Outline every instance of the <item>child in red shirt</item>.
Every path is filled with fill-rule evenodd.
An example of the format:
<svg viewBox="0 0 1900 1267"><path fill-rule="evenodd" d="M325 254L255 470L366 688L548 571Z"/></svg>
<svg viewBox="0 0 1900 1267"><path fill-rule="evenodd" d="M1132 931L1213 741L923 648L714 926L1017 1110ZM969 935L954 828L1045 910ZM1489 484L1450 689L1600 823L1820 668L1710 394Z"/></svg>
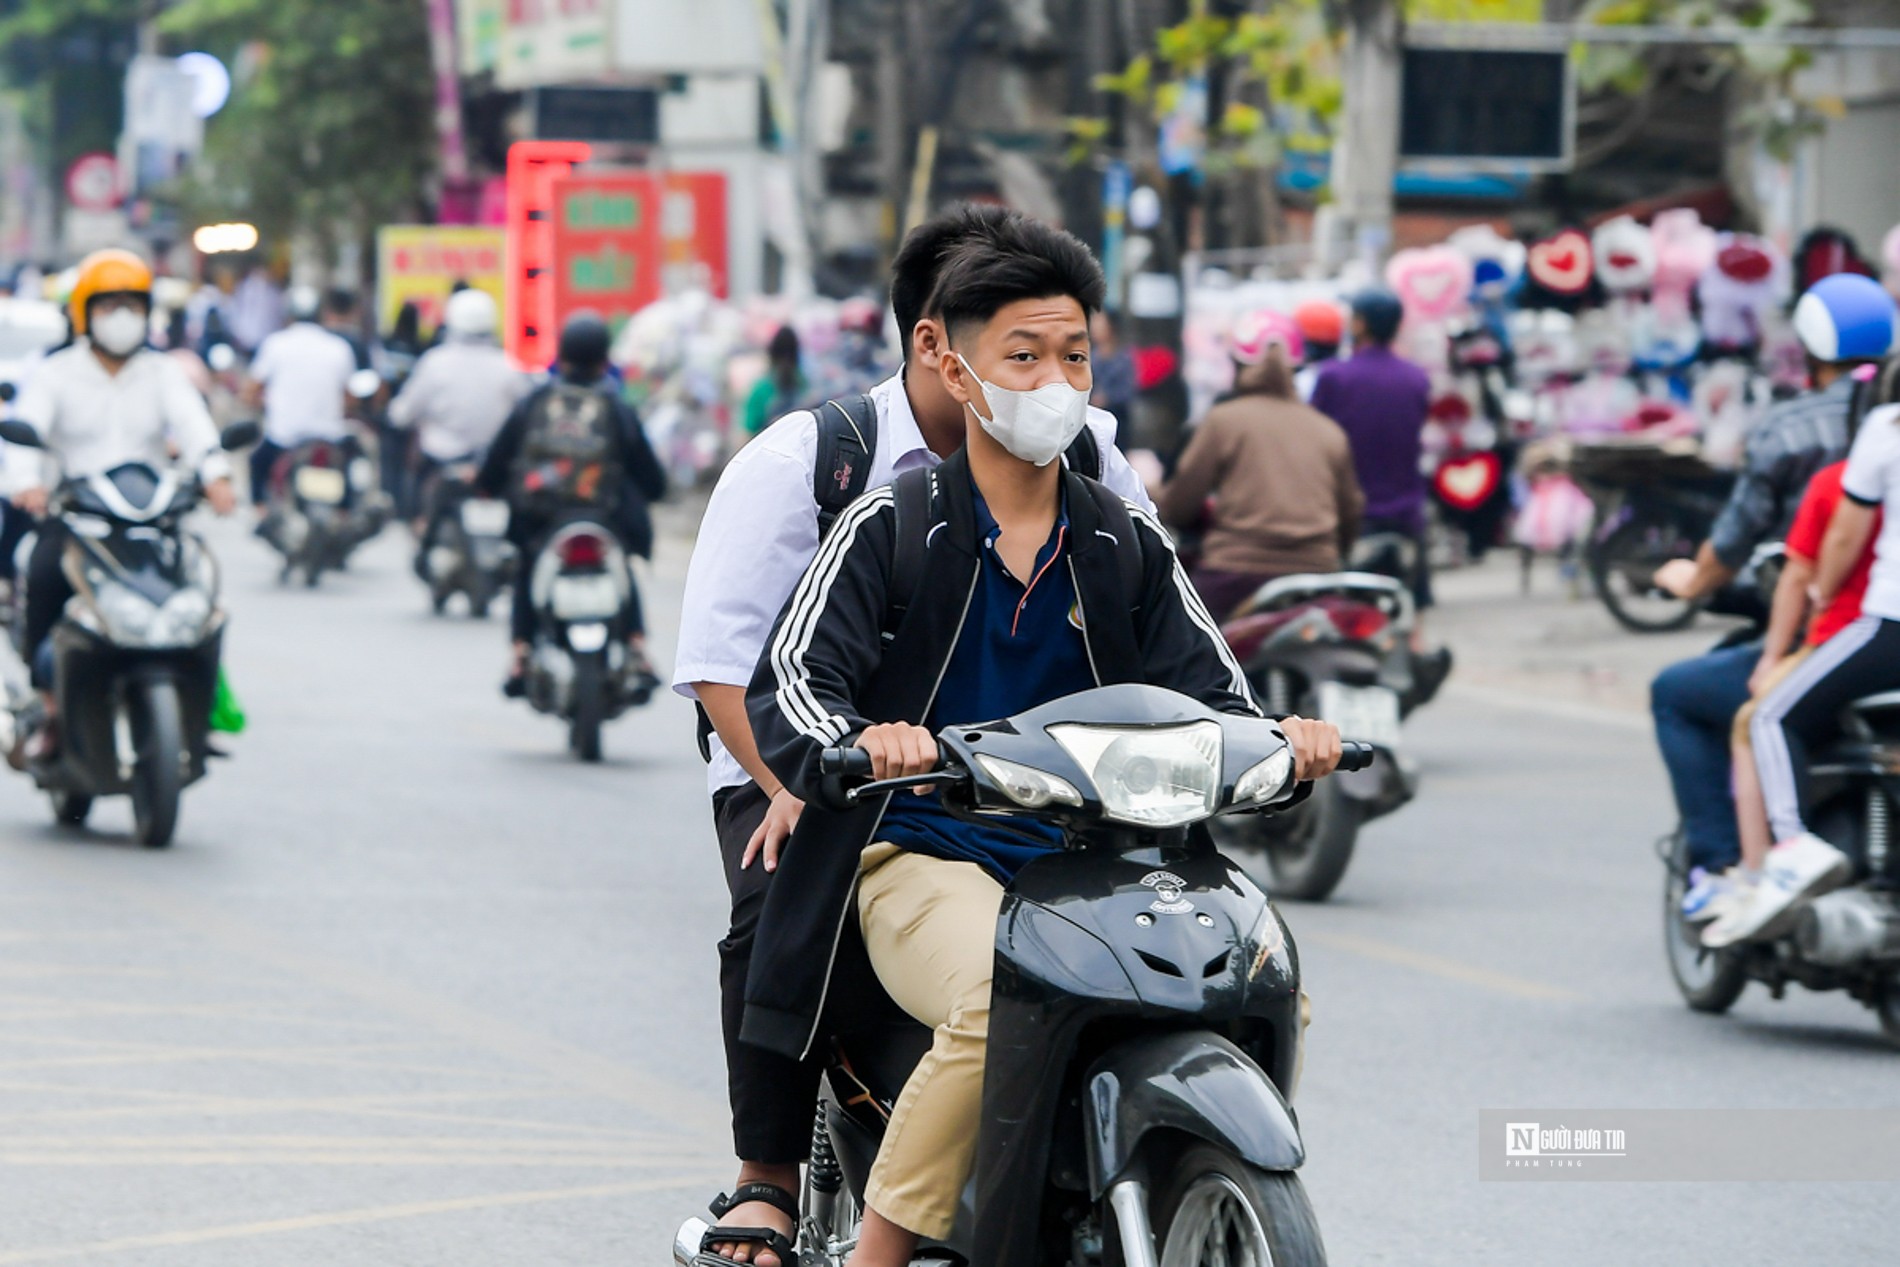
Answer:
<svg viewBox="0 0 1900 1267"><path fill-rule="evenodd" d="M1761 657L1748 682L1752 698L1737 715L1731 737L1734 790L1742 859L1732 896L1717 907L1715 921L1703 932L1703 943L1714 948L1729 945L1749 928L1749 899L1773 841L1749 733L1756 702L1790 673L1815 649L1859 617L1874 558L1872 540L1831 602L1808 618L1805 641L1797 650L1793 646L1809 606L1808 593L1828 527L1844 495L1842 484L1846 461L1823 468L1810 480L1787 536L1784 567L1776 587Z"/></svg>

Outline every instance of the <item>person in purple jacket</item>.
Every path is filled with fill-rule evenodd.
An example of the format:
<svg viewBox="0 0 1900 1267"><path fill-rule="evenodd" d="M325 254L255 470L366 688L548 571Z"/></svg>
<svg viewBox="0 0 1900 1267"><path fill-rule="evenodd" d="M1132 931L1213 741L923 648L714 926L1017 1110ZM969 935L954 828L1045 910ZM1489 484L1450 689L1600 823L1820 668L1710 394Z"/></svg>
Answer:
<svg viewBox="0 0 1900 1267"><path fill-rule="evenodd" d="M1315 384L1310 404L1336 422L1346 433L1365 503L1361 534L1396 533L1412 539L1419 546L1411 585L1420 612L1433 604L1426 552L1426 480L1421 467L1423 432L1429 404L1429 380L1425 371L1396 354L1391 346L1403 316L1401 301L1391 290L1372 288L1355 295L1351 305L1352 356L1325 364Z"/></svg>

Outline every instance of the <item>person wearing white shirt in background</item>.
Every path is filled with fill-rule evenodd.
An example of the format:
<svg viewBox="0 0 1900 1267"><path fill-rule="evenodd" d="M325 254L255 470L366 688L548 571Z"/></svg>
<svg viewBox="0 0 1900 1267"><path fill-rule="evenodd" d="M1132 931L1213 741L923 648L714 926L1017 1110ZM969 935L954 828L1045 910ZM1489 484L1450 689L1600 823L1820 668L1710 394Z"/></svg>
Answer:
<svg viewBox="0 0 1900 1267"><path fill-rule="evenodd" d="M446 341L421 355L405 385L388 407L388 420L395 429L415 429L421 459L415 478L423 494L424 520L432 520L427 484L442 466L475 460L489 447L514 407L533 385L527 375L516 368L495 340L500 317L492 296L471 287L449 297L442 320ZM418 534L428 537L426 524L418 522Z"/></svg>
<svg viewBox="0 0 1900 1267"><path fill-rule="evenodd" d="M347 444L351 438L346 416L349 378L358 370L356 356L348 341L319 325L321 300L314 288L296 287L289 294L292 324L264 338L250 366L246 404L263 406L263 440L252 452L250 462L253 503L265 505L272 473L281 458L301 444L321 440Z"/></svg>
<svg viewBox="0 0 1900 1267"><path fill-rule="evenodd" d="M44 450L12 449L6 465L14 506L36 516L45 516L50 488L58 481L102 473L128 462L144 462L164 470L176 461L201 479L206 500L219 514L228 514L237 504L228 462L206 404L176 361L146 345L151 309L152 273L140 258L128 251L97 251L82 263L69 302L76 342L44 359L15 404L15 417L36 431ZM43 693L49 722L33 739L45 756L57 742L50 682L41 679L36 651L57 622L73 591L62 565L67 532L55 519L42 522L27 565L23 644L36 687Z"/></svg>
<svg viewBox="0 0 1900 1267"><path fill-rule="evenodd" d="M771 775L760 758L747 720L745 692L776 618L818 549L820 538L813 474L818 444L817 419L809 410L784 415L742 449L721 475L700 526L683 596L674 690L700 702L712 724L709 777L718 838L732 899L731 923L720 948L722 1008L740 1185L757 1184L795 1193L809 1143L819 1068L740 1041L737 1036L754 930L779 850L804 806ZM995 206L964 205L913 231L893 262L891 299L905 351L903 369L868 393L879 420L866 491L888 484L906 470L935 465L961 448L965 434L964 409L942 386L937 368L944 337L941 324L924 311L941 262L956 246L977 236L992 236L1021 214ZM1101 482L1151 515L1154 508L1139 478L1115 446L1116 419L1092 408L1087 421L1102 457ZM735 1188L735 1200L719 1217L725 1226L788 1228L792 1220L769 1200L754 1199ZM732 1243L720 1252L752 1254L758 1246Z"/></svg>

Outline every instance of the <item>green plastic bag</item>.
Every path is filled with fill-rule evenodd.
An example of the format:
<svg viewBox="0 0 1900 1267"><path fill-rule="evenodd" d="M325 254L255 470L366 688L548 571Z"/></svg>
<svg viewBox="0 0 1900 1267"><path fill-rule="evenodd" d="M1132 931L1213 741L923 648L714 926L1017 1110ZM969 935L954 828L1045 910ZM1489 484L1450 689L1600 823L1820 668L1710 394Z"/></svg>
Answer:
<svg viewBox="0 0 1900 1267"><path fill-rule="evenodd" d="M247 719L242 707L230 686L221 665L216 680L210 718L210 729L214 732L236 735L244 731Z"/></svg>

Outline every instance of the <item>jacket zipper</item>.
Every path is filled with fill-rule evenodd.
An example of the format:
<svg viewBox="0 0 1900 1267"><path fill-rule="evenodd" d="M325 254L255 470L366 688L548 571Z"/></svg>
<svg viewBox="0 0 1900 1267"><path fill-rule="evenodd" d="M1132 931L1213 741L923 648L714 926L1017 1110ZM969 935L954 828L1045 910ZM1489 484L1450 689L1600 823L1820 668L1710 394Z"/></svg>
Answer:
<svg viewBox="0 0 1900 1267"><path fill-rule="evenodd" d="M845 921L853 904L856 888L854 884L835 922L833 942L828 956L826 972L817 1010L805 1045L800 1057L801 1061L809 1057L822 1023L837 951ZM979 557L961 609L952 642L953 650L960 638L981 572L982 561ZM950 661L946 656L938 671L926 704L925 715L927 719L939 692ZM885 812L881 810L866 844L873 843Z"/></svg>
<svg viewBox="0 0 1900 1267"><path fill-rule="evenodd" d="M1094 655L1090 635L1091 620L1082 600L1082 590L1075 571L1072 553L1065 561L1070 575L1078 613L1080 614L1085 651L1090 667L1092 677L1097 687L1103 685Z"/></svg>

